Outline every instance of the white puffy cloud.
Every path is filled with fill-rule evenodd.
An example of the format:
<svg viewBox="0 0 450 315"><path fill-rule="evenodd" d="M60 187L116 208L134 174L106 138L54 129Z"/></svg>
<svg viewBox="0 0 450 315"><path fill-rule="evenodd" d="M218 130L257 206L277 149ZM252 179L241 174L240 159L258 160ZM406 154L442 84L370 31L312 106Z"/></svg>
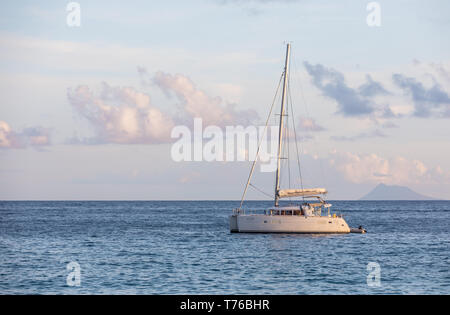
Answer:
<svg viewBox="0 0 450 315"><path fill-rule="evenodd" d="M104 82L100 93L96 93L87 86L81 85L74 89L68 89L68 99L73 108L90 123L95 132L95 138L81 140L82 142L94 144L99 143L139 144L167 143L173 140L170 136L172 128L177 124L192 125L193 118L203 118L203 126L212 125L223 126L240 124L247 125L258 117L257 113L253 110L237 111L234 104L222 105L221 97L211 97L201 90L197 89L194 83L187 77L179 74L175 75L159 72L150 80L169 97L175 96L179 102L179 107L175 115L164 112L152 104L149 94L138 91L131 87L113 87ZM150 86L148 75L144 68L138 67L143 85ZM71 142L81 142L77 138Z"/></svg>
<svg viewBox="0 0 450 315"><path fill-rule="evenodd" d="M174 123L171 117L167 116L158 109L150 104L150 96L146 94L129 87L112 87L104 83L100 94L95 94L88 86L78 86L76 89L68 91L68 98L70 103L79 114L90 122L96 133L95 138L87 140L88 142L95 143L114 143L125 144L148 143L161 143L170 141L170 133Z"/></svg>
<svg viewBox="0 0 450 315"><path fill-rule="evenodd" d="M247 125L258 117L257 113L253 110L236 111L234 104L230 104L222 105L223 101L220 97L212 97L203 91L197 88L193 82L187 77L179 74L173 75L161 72L157 72L152 81L165 92L167 96L175 95L179 102L182 109L185 113L187 118L191 120L196 117L202 118L205 125L210 125L223 126L240 124Z"/></svg>
<svg viewBox="0 0 450 315"><path fill-rule="evenodd" d="M6 121L0 121L0 149L24 148L28 146L39 147L45 146L50 144L50 130L42 127L32 127L23 129L21 132L14 131Z"/></svg>
<svg viewBox="0 0 450 315"><path fill-rule="evenodd" d="M15 136L10 127L6 122L2 121L0 121L0 147L4 148L7 147L13 147L14 140Z"/></svg>
<svg viewBox="0 0 450 315"><path fill-rule="evenodd" d="M381 157L376 154L356 154L348 152L339 152L335 151L331 153L330 164L337 170L342 173L347 180L354 183L366 183L370 182L377 183L382 182L386 184L406 185L411 184L417 184L436 183L445 184L450 183L450 172L443 171L440 166L432 167L425 165L422 161L416 160L412 160L402 157L385 158Z"/></svg>

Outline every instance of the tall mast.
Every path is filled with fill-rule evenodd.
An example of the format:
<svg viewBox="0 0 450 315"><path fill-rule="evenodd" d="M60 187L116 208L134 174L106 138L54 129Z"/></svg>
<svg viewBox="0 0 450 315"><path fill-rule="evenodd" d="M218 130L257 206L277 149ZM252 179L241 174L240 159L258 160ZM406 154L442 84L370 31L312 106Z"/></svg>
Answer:
<svg viewBox="0 0 450 315"><path fill-rule="evenodd" d="M290 46L288 42L286 50L286 55L284 75L283 89L281 107L280 119L279 132L278 151L277 162L276 181L275 190L275 206L279 206L278 205L279 198L278 193L280 189L280 174L282 146L283 132L283 128L284 110L286 99L286 94L288 78L289 70Z"/></svg>

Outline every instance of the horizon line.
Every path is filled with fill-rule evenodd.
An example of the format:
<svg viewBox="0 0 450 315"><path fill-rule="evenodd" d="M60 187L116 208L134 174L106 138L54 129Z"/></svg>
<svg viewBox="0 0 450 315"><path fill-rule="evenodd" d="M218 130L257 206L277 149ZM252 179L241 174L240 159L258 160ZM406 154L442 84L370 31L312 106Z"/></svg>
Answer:
<svg viewBox="0 0 450 315"><path fill-rule="evenodd" d="M209 202L218 201L239 202L242 200L238 199L0 199L0 202L101 202L105 201L118 202L133 202L137 201L148 202L171 202L169 201L177 202L181 201L194 202ZM449 199L384 199L327 199L327 201L428 201L426 202L435 201L450 201ZM273 200L251 199L253 200L245 200L248 202L273 202ZM293 202L301 202L304 200L294 200Z"/></svg>

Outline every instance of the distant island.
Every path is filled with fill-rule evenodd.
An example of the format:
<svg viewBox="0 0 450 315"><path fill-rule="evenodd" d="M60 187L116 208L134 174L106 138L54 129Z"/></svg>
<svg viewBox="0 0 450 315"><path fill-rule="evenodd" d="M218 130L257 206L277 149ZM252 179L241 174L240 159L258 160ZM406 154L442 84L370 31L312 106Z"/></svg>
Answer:
<svg viewBox="0 0 450 315"><path fill-rule="evenodd" d="M415 192L409 188L404 186L388 185L382 184L378 184L373 190L359 200L438 200Z"/></svg>

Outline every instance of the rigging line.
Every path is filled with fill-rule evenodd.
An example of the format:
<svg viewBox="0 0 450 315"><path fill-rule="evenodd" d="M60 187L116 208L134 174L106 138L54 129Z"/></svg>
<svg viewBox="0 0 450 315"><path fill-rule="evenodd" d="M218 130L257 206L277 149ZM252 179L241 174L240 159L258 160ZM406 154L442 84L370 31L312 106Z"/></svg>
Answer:
<svg viewBox="0 0 450 315"><path fill-rule="evenodd" d="M260 138L259 141L258 148L257 150L255 159L252 164L251 170L248 177L247 183L244 190L241 200L239 208L239 210L241 209L243 204L246 192L250 183L250 180L254 170L256 164L258 159L259 153L264 136L266 132L269 121L273 110L276 98L278 94L284 73L284 70L280 78L272 104L268 115L263 133Z"/></svg>
<svg viewBox="0 0 450 315"><path fill-rule="evenodd" d="M279 85L277 89L277 93L275 94L274 103L278 104L279 103L281 102L280 97L281 99L281 93L278 93L278 90L281 86L282 78L283 80L284 70L281 75ZM275 112L272 116L271 114L273 120L272 123L273 125L277 125L277 115Z"/></svg>
<svg viewBox="0 0 450 315"><path fill-rule="evenodd" d="M286 113L287 119L286 117L286 122L283 129L284 137L285 141L283 141L283 156L285 157L285 161L283 161L283 165L285 169L286 165L288 170L287 175L287 183L289 188L291 188L291 165L289 162L289 157L290 159L289 152L289 133L288 135L289 129L289 99L290 98L286 97ZM291 197L289 197L289 201L293 201Z"/></svg>
<svg viewBox="0 0 450 315"><path fill-rule="evenodd" d="M300 179L301 183L301 187L303 190L303 178L301 170L300 156L298 146L297 134L295 124L294 117L293 120L293 128L295 141L296 147L297 159L299 174ZM291 110L292 116L295 117L293 106L292 105ZM292 96L290 90L288 90L289 97L292 98Z"/></svg>
<svg viewBox="0 0 450 315"><path fill-rule="evenodd" d="M298 79L300 87L300 93L302 97L303 101L303 102L305 105L306 113L306 117L309 118L309 113L308 108L301 83L300 84L300 79ZM298 69L298 68L295 58L294 61L294 66L296 73L299 73L300 75L300 71ZM304 151L303 142L300 142L300 150L303 154ZM301 171L299 167L299 171L301 174ZM303 175L305 175L304 173L303 171ZM298 78L300 76L299 74ZM298 147L297 150L298 152ZM292 95L291 96L292 98Z"/></svg>
<svg viewBox="0 0 450 315"><path fill-rule="evenodd" d="M285 151L285 141L283 141L280 155L281 162L280 163L280 167L279 178L280 188L281 188L284 178L284 173L280 170L284 169L284 168L286 157L285 157L283 152ZM284 134L284 130L285 126L283 126L283 132ZM285 116L284 114L283 116Z"/></svg>
<svg viewBox="0 0 450 315"><path fill-rule="evenodd" d="M301 78L299 74L298 79L298 80L302 97L303 101L305 105L306 113L308 119L311 119L311 115L310 117L308 102L306 100ZM325 174L323 166L322 161L323 160L319 159L319 163L322 175L322 179L324 182L325 186L329 186L327 184L327 180ZM317 143L314 137L313 137L313 141L315 147ZM294 66L297 70L298 69L297 65L295 62ZM300 71L296 71L299 73L300 75Z"/></svg>
<svg viewBox="0 0 450 315"><path fill-rule="evenodd" d="M280 170L286 168L286 164L287 164L288 170L288 183L290 186L290 172L289 155L288 140L289 142L288 129L289 116L288 109L288 97L286 97L286 101L285 108L286 112L282 116L287 117L285 121L286 122L283 126L283 132L282 151L281 156L282 162L281 160L282 166L281 164ZM281 184L285 178L285 173L284 173L280 171L279 180L281 187L282 185ZM290 202L292 198L293 197L289 197ZM287 156L286 154L287 151Z"/></svg>
<svg viewBox="0 0 450 315"><path fill-rule="evenodd" d="M290 190L292 188L291 181L291 174L290 159L291 161L290 152L290 138L291 136L289 132L290 132L289 125L289 119L287 119L286 128L287 143L286 144L287 148L287 152L288 176L288 185ZM292 197L289 197L289 201L292 202ZM286 109L289 110L289 107Z"/></svg>
<svg viewBox="0 0 450 315"><path fill-rule="evenodd" d="M250 183L249 186L253 187L254 189L263 194L269 197L269 198L273 198L273 196L263 191L257 187Z"/></svg>
<svg viewBox="0 0 450 315"><path fill-rule="evenodd" d="M291 180L290 161L290 145L289 140L290 142L289 125L289 116L286 120L285 134L287 139L286 140L287 154L288 174L288 186L290 190L291 188ZM286 106L286 110L288 114L289 112L289 108L291 104L289 102L289 98L287 98ZM288 81L289 83L289 78L288 77ZM288 85L288 90L289 88L289 84ZM291 198L288 199L291 201Z"/></svg>
<svg viewBox="0 0 450 315"><path fill-rule="evenodd" d="M298 147L297 133L296 132L294 117L295 117L294 114L293 106L291 106L291 110L293 123L293 128L295 140L297 157L298 166L299 174L300 179L301 189L304 189L303 185L303 181L302 176L300 159ZM288 94L290 99L292 104L292 96L290 92L290 88L288 88ZM305 200L304 196L302 196L303 201Z"/></svg>

